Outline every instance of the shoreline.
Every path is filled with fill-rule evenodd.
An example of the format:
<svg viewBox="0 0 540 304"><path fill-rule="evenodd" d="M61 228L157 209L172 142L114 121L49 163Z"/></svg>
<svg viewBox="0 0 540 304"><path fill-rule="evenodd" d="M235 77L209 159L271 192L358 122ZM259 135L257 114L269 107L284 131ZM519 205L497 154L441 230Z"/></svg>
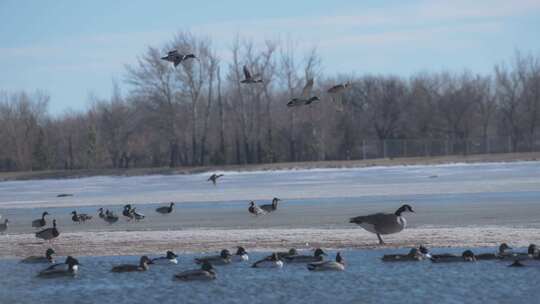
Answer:
<svg viewBox="0 0 540 304"><path fill-rule="evenodd" d="M59 256L103 256L161 254L167 250L172 250L178 253L201 253L239 246L244 246L248 251L262 251L285 250L292 247L299 249L311 249L317 247L335 249L370 249L407 248L423 245L429 248L460 247L494 247L505 241L514 247L525 247L532 243L540 243L540 228L523 228L507 226L481 226L479 227L453 227L449 228L429 227L409 228L398 234L383 236L386 244L382 246L378 245L376 236L360 228L340 229L285 229L281 228L261 229L196 229L169 231L112 231L63 233L50 244L37 239L33 234L8 234L0 236L0 258L19 258L32 255L42 255L46 248L53 247Z"/></svg>
<svg viewBox="0 0 540 304"><path fill-rule="evenodd" d="M464 155L456 155L429 157L415 157L405 158L383 159L349 160L323 161L297 162L290 162L259 164L185 167L171 168L166 167L154 168L108 169L89 169L67 170L34 171L14 172L0 172L0 182L7 181L19 181L49 179L56 179L79 178L99 176L126 176L165 175L176 175L195 174L218 171L235 171L240 172L315 169L350 168L362 168L378 166L384 167L418 165L435 165L461 163L502 163L522 161L535 161L540 160L540 152L529 152L525 153L509 153Z"/></svg>

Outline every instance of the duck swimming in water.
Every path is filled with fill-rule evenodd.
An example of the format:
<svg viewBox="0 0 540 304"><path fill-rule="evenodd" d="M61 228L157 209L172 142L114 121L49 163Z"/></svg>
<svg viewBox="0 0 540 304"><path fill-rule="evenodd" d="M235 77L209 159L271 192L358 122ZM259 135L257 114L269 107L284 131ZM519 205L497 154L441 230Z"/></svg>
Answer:
<svg viewBox="0 0 540 304"><path fill-rule="evenodd" d="M120 218L111 211L107 210L106 210L104 219L107 223L112 224L118 221L119 219Z"/></svg>
<svg viewBox="0 0 540 304"><path fill-rule="evenodd" d="M223 249L220 253L220 255L213 256L209 256L197 258L194 259L195 263L200 264L207 262L213 265L225 265L230 264L232 260L232 256L229 250L225 249Z"/></svg>
<svg viewBox="0 0 540 304"><path fill-rule="evenodd" d="M248 212L256 216L263 215L267 213L257 205L256 205L254 201L251 201L249 206L248 208Z"/></svg>
<svg viewBox="0 0 540 304"><path fill-rule="evenodd" d="M53 257L51 256L56 253L55 252L52 248L48 248L45 253L45 256L31 256L27 257L20 261L22 263L32 264L37 263L48 263L52 264L55 262Z"/></svg>
<svg viewBox="0 0 540 304"><path fill-rule="evenodd" d="M217 275L214 269L210 263L206 262L203 262L200 269L185 271L177 274L173 277L177 280L184 281L207 281L216 279Z"/></svg>
<svg viewBox="0 0 540 304"><path fill-rule="evenodd" d="M80 264L77 259L76 259L71 256L67 256L65 263L60 263L52 265L38 273L38 277L45 278L50 278L70 276L70 277L75 276L78 272L78 267Z"/></svg>
<svg viewBox="0 0 540 304"><path fill-rule="evenodd" d="M403 204L395 213L379 213L363 216L358 216L350 219L350 223L355 223L363 228L368 231L376 234L379 240L379 244L383 245L384 243L383 238L382 240L381 235L392 234L397 233L401 231L405 228L407 224L406 220L402 214L404 212L414 212L411 206L407 204Z"/></svg>
<svg viewBox="0 0 540 304"><path fill-rule="evenodd" d="M431 259L432 262L437 263L459 262L474 262L476 261L476 257L474 253L470 250L465 250L462 254L461 256L452 255L448 254L440 255L433 255Z"/></svg>
<svg viewBox="0 0 540 304"><path fill-rule="evenodd" d="M148 264L153 264L153 262L146 256L142 256L139 261L139 265L129 264L124 264L116 266L114 266L111 270L111 271L116 273L129 272L138 272L147 271L149 268Z"/></svg>
<svg viewBox="0 0 540 304"><path fill-rule="evenodd" d="M164 206L156 208L156 212L162 214L168 214L172 213L174 204L174 202L171 202L169 206Z"/></svg>
<svg viewBox="0 0 540 304"><path fill-rule="evenodd" d="M159 265L174 264L178 264L177 256L174 252L170 251L167 251L165 256L152 259L152 264Z"/></svg>
<svg viewBox="0 0 540 304"><path fill-rule="evenodd" d="M49 228L47 228L36 233L35 236L38 238L49 241L53 239L58 237L60 234L56 226L56 221L57 220L53 219L53 227Z"/></svg>
<svg viewBox="0 0 540 304"><path fill-rule="evenodd" d="M335 261L323 261L319 262L311 263L307 265L308 270L313 271L341 271L345 270L345 262L343 258L341 256L340 252L337 252L336 256Z"/></svg>
<svg viewBox="0 0 540 304"><path fill-rule="evenodd" d="M271 253L273 254L263 259L256 262L252 265L252 268L282 268L283 266L283 262L281 261L276 253Z"/></svg>
<svg viewBox="0 0 540 304"><path fill-rule="evenodd" d="M323 261L325 255L327 255L322 249L318 248L314 251L314 255L296 255L284 257L283 260L287 263L311 263Z"/></svg>
<svg viewBox="0 0 540 304"><path fill-rule="evenodd" d="M243 247L239 246L237 249L236 253L232 256L232 261L235 262L249 261L249 256L247 252Z"/></svg>
<svg viewBox="0 0 540 304"><path fill-rule="evenodd" d="M488 260L503 259L506 257L514 257L513 252L511 247L506 243L502 243L499 247L497 253L485 253L476 255L477 260Z"/></svg>
<svg viewBox="0 0 540 304"><path fill-rule="evenodd" d="M276 255L277 253L279 259L282 260L287 257L294 256L298 254L297 250L294 248L292 248L288 250L290 251L284 252L276 252Z"/></svg>
<svg viewBox="0 0 540 304"><path fill-rule="evenodd" d="M92 216L90 216L87 214L78 214L75 210L71 212L72 216L72 221L78 223L83 223L87 221L92 219Z"/></svg>
<svg viewBox="0 0 540 304"><path fill-rule="evenodd" d="M261 205L260 208L267 213L270 213L277 210L277 206L279 201L282 201L278 198L274 197L271 204L269 204Z"/></svg>
<svg viewBox="0 0 540 304"><path fill-rule="evenodd" d="M43 211L41 218L32 221L32 227L36 228L40 228L45 226L46 224L45 216L49 215L47 211L45 211L44 213Z"/></svg>
<svg viewBox="0 0 540 304"><path fill-rule="evenodd" d="M424 259L425 255L417 248L413 248L406 254L389 254L382 256L382 260L386 262L392 262L411 261L420 261Z"/></svg>

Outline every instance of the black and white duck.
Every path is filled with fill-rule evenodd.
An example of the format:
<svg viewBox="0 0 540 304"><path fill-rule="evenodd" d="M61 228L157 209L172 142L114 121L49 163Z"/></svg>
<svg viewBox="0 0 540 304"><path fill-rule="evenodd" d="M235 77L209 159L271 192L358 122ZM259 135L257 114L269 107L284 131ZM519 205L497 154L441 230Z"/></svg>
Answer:
<svg viewBox="0 0 540 304"><path fill-rule="evenodd" d="M160 257L151 259L152 263L152 264L159 265L178 264L178 260L177 259L178 255L171 251L167 251L165 256Z"/></svg>
<svg viewBox="0 0 540 304"><path fill-rule="evenodd" d="M194 259L195 263L200 264L207 262L213 265L219 266L220 265L225 265L230 264L232 260L232 256L229 250L225 249L223 249L220 253L219 255L209 256L202 257Z"/></svg>
<svg viewBox="0 0 540 304"><path fill-rule="evenodd" d="M263 259L256 262L251 266L254 268L282 268L283 266L283 262L281 261L276 253L272 253L271 255Z"/></svg>
<svg viewBox="0 0 540 304"><path fill-rule="evenodd" d="M313 271L344 271L345 269L345 261L341 256L340 252L337 252L335 259L335 261L323 261L319 262L311 263L307 265L308 270Z"/></svg>
<svg viewBox="0 0 540 304"><path fill-rule="evenodd" d="M78 266L80 265L79 261L71 256L67 256L65 263L59 263L52 265L38 273L38 277L45 278L67 277L71 277L75 276L78 272Z"/></svg>

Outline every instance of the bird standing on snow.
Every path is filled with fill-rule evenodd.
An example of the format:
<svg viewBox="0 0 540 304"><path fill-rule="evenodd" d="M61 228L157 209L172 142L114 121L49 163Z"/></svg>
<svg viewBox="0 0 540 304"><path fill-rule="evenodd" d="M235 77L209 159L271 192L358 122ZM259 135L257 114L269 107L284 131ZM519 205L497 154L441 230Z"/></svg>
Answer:
<svg viewBox="0 0 540 304"><path fill-rule="evenodd" d="M261 78L259 76L261 75L257 74L252 76L247 66L245 64L243 67L243 71L245 79L240 81L242 83L250 84L253 83L261 83L263 82Z"/></svg>
<svg viewBox="0 0 540 304"><path fill-rule="evenodd" d="M414 212L411 206L407 204L404 204L392 214L390 213L378 213L364 216L360 216L356 217L350 219L350 223L354 223L359 225L363 228L368 231L376 234L379 240L379 244L385 244L380 235L392 234L397 233L401 231L406 227L407 223L406 219L402 215L403 212Z"/></svg>
<svg viewBox="0 0 540 304"><path fill-rule="evenodd" d="M193 54L182 54L178 53L178 50L174 50L168 52L167 56L160 58L163 60L171 62L175 65L173 66L176 67L181 63L190 58L197 59L197 57Z"/></svg>
<svg viewBox="0 0 540 304"><path fill-rule="evenodd" d="M56 221L57 220L53 219L53 227L47 228L36 233L35 236L38 238L49 241L59 236L60 233L56 227Z"/></svg>
<svg viewBox="0 0 540 304"><path fill-rule="evenodd" d="M310 96L314 83L314 81L311 77L307 82L303 89L301 97L296 97L290 100L287 104L288 107L293 107L305 105L308 105L315 101L320 101L319 97L315 96Z"/></svg>
<svg viewBox="0 0 540 304"><path fill-rule="evenodd" d="M219 178L225 176L222 174L212 174L208 179L207 181L212 181L215 186L216 184L216 183Z"/></svg>

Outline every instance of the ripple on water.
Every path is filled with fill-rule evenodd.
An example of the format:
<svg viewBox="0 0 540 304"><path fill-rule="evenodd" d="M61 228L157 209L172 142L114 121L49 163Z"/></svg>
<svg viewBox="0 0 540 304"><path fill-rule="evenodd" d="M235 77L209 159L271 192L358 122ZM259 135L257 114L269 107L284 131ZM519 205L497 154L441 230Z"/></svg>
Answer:
<svg viewBox="0 0 540 304"><path fill-rule="evenodd" d="M45 279L35 278L36 274L44 265L19 264L17 260L0 260L0 303L73 303L74 296L78 303L189 303L340 303L461 303L494 303L527 302L535 303L540 295L539 282L540 263L524 268L507 268L508 262L490 261L471 263L432 264L428 261L405 263L383 263L379 257L394 250L344 250L343 254L347 263L347 270L342 272L312 273L306 270L305 265L287 265L282 269L252 269L249 263L244 263L217 267L218 279L212 282L177 282L172 279L174 274L181 271L199 267L192 262L194 255L181 255L179 265L163 266L151 265L150 271L142 273L110 273L112 265L124 263L138 263L138 257L128 256L116 257L79 257L81 274L76 278ZM266 253L253 253L251 257L251 262L266 255ZM462 252L460 249L445 250L440 251ZM486 248L475 251L494 251ZM333 258L335 252L328 254Z"/></svg>

